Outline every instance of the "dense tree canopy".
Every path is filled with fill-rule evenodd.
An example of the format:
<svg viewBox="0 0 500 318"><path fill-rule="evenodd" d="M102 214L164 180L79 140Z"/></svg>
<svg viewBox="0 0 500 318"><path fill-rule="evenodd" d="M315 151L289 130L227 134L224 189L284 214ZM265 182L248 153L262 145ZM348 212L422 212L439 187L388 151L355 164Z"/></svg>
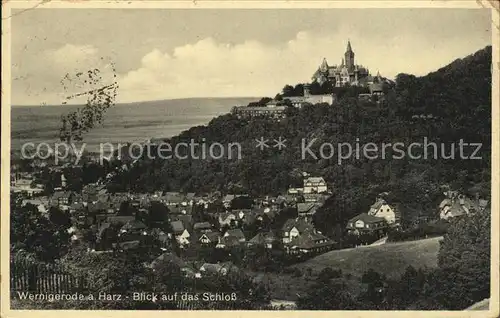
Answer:
<svg viewBox="0 0 500 318"><path fill-rule="evenodd" d="M68 232L70 225L68 214L55 208L51 208L47 217L40 212L36 206L29 204L22 206L13 199L11 206L10 213L11 227L11 248L13 252L23 251L34 256L39 261L51 262L65 254L69 247L70 243L70 235Z"/></svg>

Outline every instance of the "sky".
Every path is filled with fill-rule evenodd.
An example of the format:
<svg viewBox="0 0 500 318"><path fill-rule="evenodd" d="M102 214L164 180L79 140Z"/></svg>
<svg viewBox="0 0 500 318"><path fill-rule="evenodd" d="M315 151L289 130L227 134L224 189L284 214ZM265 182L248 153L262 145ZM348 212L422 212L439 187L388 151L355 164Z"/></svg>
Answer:
<svg viewBox="0 0 500 318"><path fill-rule="evenodd" d="M491 15L488 9L55 9L37 8L11 17L12 37L12 105L60 104L65 96L94 88L75 74L98 68L102 79L92 85L103 86L117 80L118 86L117 103L152 100L198 97L213 97L274 96L284 85L308 82L324 57L331 66L340 63L349 39L355 54L355 62L368 68L371 73L393 78L399 73L409 73L419 76L424 75L491 44ZM83 102L75 98L74 103Z"/></svg>

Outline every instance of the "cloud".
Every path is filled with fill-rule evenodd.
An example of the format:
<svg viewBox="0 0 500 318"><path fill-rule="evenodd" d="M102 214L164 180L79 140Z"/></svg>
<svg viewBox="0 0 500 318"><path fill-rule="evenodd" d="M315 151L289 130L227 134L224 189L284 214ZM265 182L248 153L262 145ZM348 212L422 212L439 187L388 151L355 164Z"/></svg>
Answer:
<svg viewBox="0 0 500 318"><path fill-rule="evenodd" d="M302 31L297 33L295 37L284 43L278 44L264 44L258 41L250 40L235 44L218 42L213 37L207 37L196 42L176 47L170 52L165 52L155 49L143 56L140 67L120 76L119 101L128 101L194 97L251 96L274 96L286 84L293 84L310 81L312 75L325 56L330 64L339 64L343 55L349 37L356 55L356 62L369 68L372 73L380 71L383 76L393 77L401 72L423 75L452 61L452 56L464 56L473 52L462 49L461 41L449 42L444 45L432 44L424 37L413 37L394 36L381 42L380 38L368 39L351 28L343 27L334 34L325 35Z"/></svg>
<svg viewBox="0 0 500 318"><path fill-rule="evenodd" d="M16 76L13 80L13 104L16 104L16 98L22 97L24 104L29 104L36 105L44 103L49 104L60 104L66 97L100 87L112 82L113 78L113 72L111 67L111 63L99 55L99 50L95 47L91 45L84 45L66 44L58 48L48 49L37 55L29 55L22 61L22 65L14 64L12 71ZM87 71L99 69L100 80L95 81L88 81ZM81 104L86 102L85 96L69 100L67 104Z"/></svg>
<svg viewBox="0 0 500 318"><path fill-rule="evenodd" d="M137 62L137 58L124 59L118 68L129 70L117 75L119 86L117 102L131 102L135 101L193 97L215 97L234 96L273 97L284 85L308 82L325 56L330 65L340 64L349 38L355 53L356 63L368 67L371 72L392 78L401 72L424 75L449 63L458 57L463 57L483 47L484 39L453 37L438 42L418 32L395 33L390 36L368 36L350 24L342 24L333 32L299 31L292 38L273 42L263 42L251 38L235 43L227 43L208 36L167 50L158 49L162 45L150 46L150 51ZM69 44L45 50L40 54L29 54L13 66L14 79L13 84L13 103L23 101L19 104L59 104L65 96L94 88L80 80L60 82L66 74L73 76L79 72L85 72L98 67L103 78L99 84L106 85L115 79L110 58L105 56L98 47L88 44ZM116 52L127 57L126 47ZM71 103L84 103L86 99L78 99ZM139 65L134 70L132 65Z"/></svg>
<svg viewBox="0 0 500 318"><path fill-rule="evenodd" d="M76 70L84 68L88 66L95 65L98 60L98 49L91 45L82 45L67 44L57 49L53 50L49 50L45 51L46 58L48 59L51 65L57 67L58 71L67 72L72 70Z"/></svg>
<svg viewBox="0 0 500 318"><path fill-rule="evenodd" d="M249 40L238 44L220 43L210 37L200 40L195 43L177 47L171 53L161 52L156 48L142 58L141 67L124 75L120 79L120 95L123 100L167 98L172 98L192 96L249 96L274 95L284 84L308 80L318 62L318 58L314 56L314 41L306 32L300 32L296 38L281 46L265 45L257 41Z"/></svg>

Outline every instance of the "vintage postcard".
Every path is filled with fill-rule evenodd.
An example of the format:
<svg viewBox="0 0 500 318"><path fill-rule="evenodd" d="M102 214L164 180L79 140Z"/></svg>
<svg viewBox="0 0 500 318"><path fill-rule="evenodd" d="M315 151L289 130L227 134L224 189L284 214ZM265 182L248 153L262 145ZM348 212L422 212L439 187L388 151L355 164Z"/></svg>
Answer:
<svg viewBox="0 0 500 318"><path fill-rule="evenodd" d="M201 315L254 316L256 311L267 316L346 316L499 317L499 299L499 6L497 1L322 1L318 2L138 1L6 1L2 3L1 284L2 317L40 316L86 316Z"/></svg>

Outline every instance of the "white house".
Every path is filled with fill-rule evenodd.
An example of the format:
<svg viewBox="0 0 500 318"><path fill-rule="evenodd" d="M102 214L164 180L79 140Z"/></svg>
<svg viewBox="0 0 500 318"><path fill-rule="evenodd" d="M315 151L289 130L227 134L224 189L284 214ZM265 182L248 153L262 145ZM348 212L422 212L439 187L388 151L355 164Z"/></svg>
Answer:
<svg viewBox="0 0 500 318"><path fill-rule="evenodd" d="M189 240L190 236L189 232L185 229L184 230L181 234L176 236L176 239L178 243L182 246L188 245L190 242Z"/></svg>
<svg viewBox="0 0 500 318"><path fill-rule="evenodd" d="M377 217L384 218L388 224L394 224L399 222L396 211L396 208L388 204L385 200L381 198L377 198L376 202L371 206L369 212L368 210L368 215L374 216Z"/></svg>
<svg viewBox="0 0 500 318"><path fill-rule="evenodd" d="M304 180L304 184L303 191L305 194L310 193L320 193L327 192L327 185L325 181L322 177L309 177Z"/></svg>
<svg viewBox="0 0 500 318"><path fill-rule="evenodd" d="M282 231L282 239L283 243L290 243L294 238L298 237L304 233L312 231L314 229L313 225L309 222L302 218L295 219L291 219L287 220L283 226Z"/></svg>
<svg viewBox="0 0 500 318"><path fill-rule="evenodd" d="M202 244L209 244L216 243L219 241L220 233L218 232L207 232L202 234L199 240Z"/></svg>
<svg viewBox="0 0 500 318"><path fill-rule="evenodd" d="M175 237L180 246L188 245L190 243L189 239L190 237L190 233L185 229L184 224L180 221L173 221L169 224L171 224L172 230Z"/></svg>

